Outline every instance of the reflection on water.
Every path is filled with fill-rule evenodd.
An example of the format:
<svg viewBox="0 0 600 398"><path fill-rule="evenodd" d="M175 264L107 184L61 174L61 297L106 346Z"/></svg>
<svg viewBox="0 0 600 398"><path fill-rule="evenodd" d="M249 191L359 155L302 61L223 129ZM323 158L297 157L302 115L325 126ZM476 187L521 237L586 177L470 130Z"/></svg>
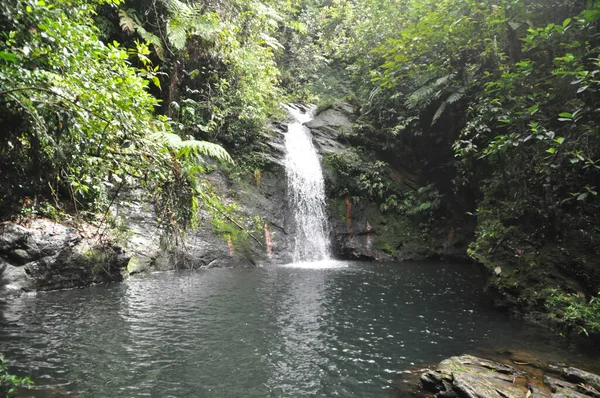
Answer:
<svg viewBox="0 0 600 398"><path fill-rule="evenodd" d="M568 346L557 346L557 338L539 330L528 327L489 310L481 293L482 287L476 268L466 265L420 263L387 265L366 263L324 262L320 263L248 269L216 269L187 273L164 273L123 283L84 289L24 296L3 308L0 324L0 352L4 352L16 371L33 374L38 389L33 395L41 397L81 394L87 397L225 397L342 396L371 397L392 396L392 381L398 373L410 367L437 362L443 358L465 352L493 352L531 347L547 360L564 360L567 356L576 365L590 360Z"/></svg>
<svg viewBox="0 0 600 398"><path fill-rule="evenodd" d="M322 354L328 351L324 330L324 326L328 316L327 310L328 302L326 295L327 287L327 280L331 275L319 272L308 275L299 272L287 274L285 287L286 293L277 304L277 337L272 340L268 349L267 360L272 373L267 383L270 393L275 396L314 394L320 391L319 384L327 358ZM319 265L314 265L312 269L317 269ZM293 357L293 361L288 360Z"/></svg>

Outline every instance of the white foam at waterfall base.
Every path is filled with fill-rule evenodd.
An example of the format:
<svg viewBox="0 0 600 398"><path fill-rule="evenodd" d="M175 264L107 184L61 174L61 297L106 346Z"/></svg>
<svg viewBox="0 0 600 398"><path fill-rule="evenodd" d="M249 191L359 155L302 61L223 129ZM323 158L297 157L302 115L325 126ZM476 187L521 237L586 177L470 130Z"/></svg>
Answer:
<svg viewBox="0 0 600 398"><path fill-rule="evenodd" d="M285 162L288 184L288 204L293 214L294 234L293 255L293 263L311 262L330 259L329 236L325 210L325 196L323 175L319 157L316 149L313 144L310 132L303 124L311 120L313 115L310 111L305 113L296 108L287 107L290 114L294 119L288 126L285 142L286 152Z"/></svg>
<svg viewBox="0 0 600 398"><path fill-rule="evenodd" d="M338 260L333 260L329 259L325 260L306 262L295 262L281 265L282 267L289 268L312 269L327 269L348 268L350 264L346 261Z"/></svg>

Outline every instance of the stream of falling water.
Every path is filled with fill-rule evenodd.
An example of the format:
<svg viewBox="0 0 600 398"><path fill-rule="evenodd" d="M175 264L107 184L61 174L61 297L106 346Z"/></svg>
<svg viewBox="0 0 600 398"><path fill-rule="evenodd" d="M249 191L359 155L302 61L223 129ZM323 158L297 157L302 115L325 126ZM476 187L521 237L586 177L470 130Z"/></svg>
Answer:
<svg viewBox="0 0 600 398"><path fill-rule="evenodd" d="M285 141L286 154L285 161L288 185L288 201L293 215L294 229L293 262L310 262L330 259L330 249L328 229L325 210L324 180L320 160L309 130L302 124L312 120L312 111L304 112L293 106L285 106L294 120L289 123Z"/></svg>

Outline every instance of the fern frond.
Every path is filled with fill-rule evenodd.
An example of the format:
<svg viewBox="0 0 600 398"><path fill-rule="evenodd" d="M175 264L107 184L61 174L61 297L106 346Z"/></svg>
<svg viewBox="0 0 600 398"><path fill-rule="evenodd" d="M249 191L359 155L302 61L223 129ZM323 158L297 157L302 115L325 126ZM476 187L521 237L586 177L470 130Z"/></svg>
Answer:
<svg viewBox="0 0 600 398"><path fill-rule="evenodd" d="M171 151L178 150L181 146L182 140L177 134L162 132L157 132L150 135L150 140L156 142L157 142L166 148Z"/></svg>
<svg viewBox="0 0 600 398"><path fill-rule="evenodd" d="M127 12L121 8L118 12L119 18L119 24L122 30L127 33L132 35L135 31L137 26L139 26L134 20ZM132 12L132 10L128 11Z"/></svg>
<svg viewBox="0 0 600 398"><path fill-rule="evenodd" d="M464 97L465 91L465 87L461 87L461 88L450 95L446 100L449 104L452 104L458 101Z"/></svg>
<svg viewBox="0 0 600 398"><path fill-rule="evenodd" d="M405 105L410 109L413 109L422 104L427 104L440 98L441 95L444 91L446 85L456 76L454 72L436 79L432 84L430 80L411 94L407 100Z"/></svg>
<svg viewBox="0 0 600 398"><path fill-rule="evenodd" d="M216 33L217 33L221 30L221 26L218 20L218 16L213 13L208 13L200 16L195 19L194 28L193 34L198 36L205 40L210 41L214 41Z"/></svg>
<svg viewBox="0 0 600 398"><path fill-rule="evenodd" d="M415 108L420 104L426 99L434 94L435 90L433 86L427 85L429 86L424 86L418 89L410 95L406 102L406 106L411 110Z"/></svg>
<svg viewBox="0 0 600 398"><path fill-rule="evenodd" d="M448 101L444 101L440 106L434 115L432 119L431 126L433 126L438 120L441 117L445 110L448 105Z"/></svg>
<svg viewBox="0 0 600 398"><path fill-rule="evenodd" d="M181 147L178 153L178 158L187 159L201 155L207 156L218 160L225 163L233 163L233 160L227 151L219 145L205 141L189 140L181 142Z"/></svg>
<svg viewBox="0 0 600 398"><path fill-rule="evenodd" d="M161 61L166 61L163 45L161 39L157 36L152 33L147 31L140 26L137 31L141 38L152 45L155 52L158 57Z"/></svg>
<svg viewBox="0 0 600 398"><path fill-rule="evenodd" d="M448 106L453 104L463 98L465 92L465 88L461 86L461 88L457 90L447 97L437 110L432 119L431 126L433 126L439 119L441 117Z"/></svg>
<svg viewBox="0 0 600 398"><path fill-rule="evenodd" d="M126 10L120 9L118 12L120 26L124 32L131 34L136 31L142 39L152 45L156 54L161 61L165 61L163 45L160 38L152 33L145 30L135 14L133 9Z"/></svg>
<svg viewBox="0 0 600 398"><path fill-rule="evenodd" d="M275 50L280 49L284 49L284 46L280 44L280 42L275 38L264 33L261 33L260 36L266 45L274 49Z"/></svg>
<svg viewBox="0 0 600 398"><path fill-rule="evenodd" d="M167 24L167 37L170 44L178 50L181 51L185 48L185 44L187 40L187 31L191 28L184 18L171 17Z"/></svg>
<svg viewBox="0 0 600 398"><path fill-rule="evenodd" d="M181 15L198 13L202 10L178 0L162 0L162 2L165 6L169 12L175 15Z"/></svg>
<svg viewBox="0 0 600 398"><path fill-rule="evenodd" d="M433 86L436 87L436 88L446 84L450 81L455 77L455 73L451 73L447 75L439 78L434 82Z"/></svg>
<svg viewBox="0 0 600 398"><path fill-rule="evenodd" d="M209 157L225 163L233 163L233 160L227 151L219 145L205 141L191 140L182 140L177 134L160 132L162 133L153 133L150 138L164 146L168 150L175 153L178 159L185 160L192 160L192 158L197 158L201 155Z"/></svg>

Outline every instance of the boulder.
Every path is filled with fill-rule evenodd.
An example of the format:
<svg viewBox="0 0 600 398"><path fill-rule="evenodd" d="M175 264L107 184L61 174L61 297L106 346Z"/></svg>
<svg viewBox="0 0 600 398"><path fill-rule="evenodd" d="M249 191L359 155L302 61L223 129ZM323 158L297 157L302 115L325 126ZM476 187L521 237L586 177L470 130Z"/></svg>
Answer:
<svg viewBox="0 0 600 398"><path fill-rule="evenodd" d="M86 238L82 232L70 227L45 219L34 219L27 226L14 223L4 223L0 225L0 295L18 294L23 291L50 290L85 286L90 284L111 281L117 281L122 279L121 271L127 263L128 259L121 248L116 245L98 240Z"/></svg>
<svg viewBox="0 0 600 398"><path fill-rule="evenodd" d="M305 124L311 131L317 151L322 154L342 152L348 147L342 143L343 135L351 130L356 119L357 108L345 102L338 102L317 114L314 119Z"/></svg>
<svg viewBox="0 0 600 398"><path fill-rule="evenodd" d="M589 386L593 388L598 391L600 391L600 376L589 372L572 367L561 368L561 373L562 377L569 381L580 384L584 384Z"/></svg>
<svg viewBox="0 0 600 398"><path fill-rule="evenodd" d="M436 393L436 397L444 397L455 396L467 398L491 398L495 397L514 398L523 398L527 393L527 388L515 385L513 380L522 373L510 366L497 362L469 355L452 357L441 362L435 370L425 372L421 377L421 383L424 389Z"/></svg>
<svg viewBox="0 0 600 398"><path fill-rule="evenodd" d="M575 368L565 367L545 369L534 367L517 368L513 366L490 360L469 355L461 355L444 360L433 370L427 370L421 375L420 382L423 390L434 393L436 397L485 398L535 398L539 397L566 398L600 398L594 384L598 375ZM554 373L560 371L563 378ZM545 375L540 372L553 372ZM539 382L543 378L543 385Z"/></svg>
<svg viewBox="0 0 600 398"><path fill-rule="evenodd" d="M595 387L589 384L577 377L572 377L569 379L574 381L574 383L547 375L545 375L543 379L544 383L556 394L560 394L575 397L582 398L589 396L596 398L600 398L600 394ZM562 373L562 376L568 379L572 372L585 375L588 378L598 377L597 375L574 368L568 368L571 369L568 373Z"/></svg>

